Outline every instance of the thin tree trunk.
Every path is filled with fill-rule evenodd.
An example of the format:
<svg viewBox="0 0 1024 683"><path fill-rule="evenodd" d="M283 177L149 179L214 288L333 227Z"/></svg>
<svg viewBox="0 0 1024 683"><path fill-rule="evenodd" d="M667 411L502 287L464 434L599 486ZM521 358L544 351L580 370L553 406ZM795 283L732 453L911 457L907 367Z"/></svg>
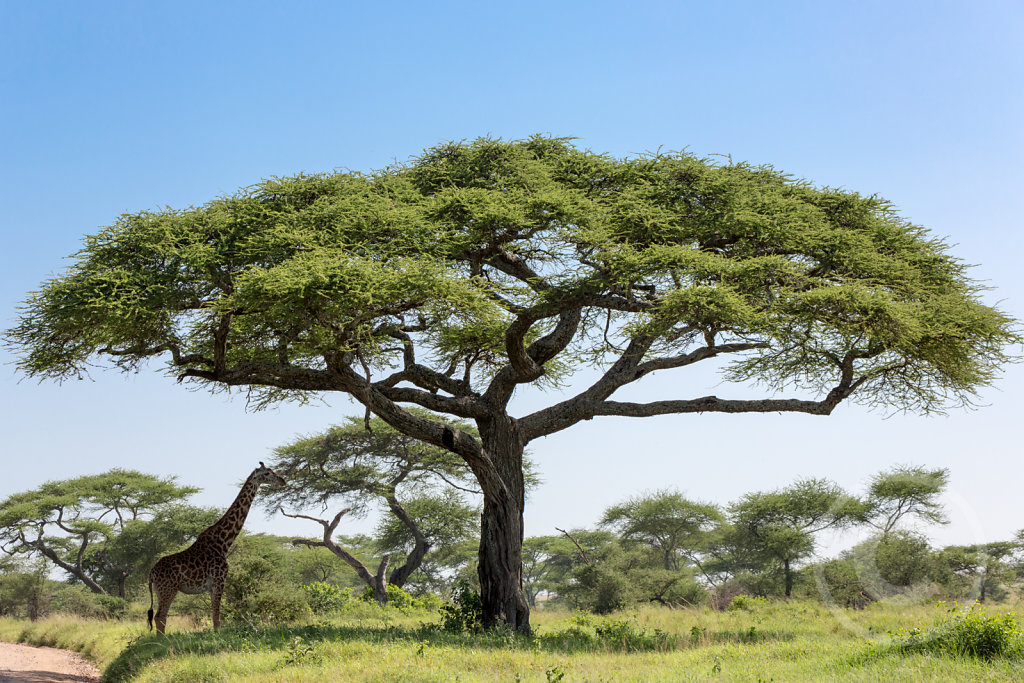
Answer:
<svg viewBox="0 0 1024 683"><path fill-rule="evenodd" d="M414 537L414 546L403 565L395 569L387 580L389 584L402 588L408 580L412 573L420 567L426 554L429 550L431 545L415 522L401 505L393 491L385 498L393 514L407 527Z"/></svg>
<svg viewBox="0 0 1024 683"><path fill-rule="evenodd" d="M793 584L792 572L789 558L785 558L784 562L785 598L790 598Z"/></svg>

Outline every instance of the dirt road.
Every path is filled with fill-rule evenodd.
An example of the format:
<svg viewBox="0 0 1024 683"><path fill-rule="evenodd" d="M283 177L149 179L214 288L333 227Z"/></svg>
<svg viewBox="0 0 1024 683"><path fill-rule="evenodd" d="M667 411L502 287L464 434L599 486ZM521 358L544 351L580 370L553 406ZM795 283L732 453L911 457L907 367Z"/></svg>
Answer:
<svg viewBox="0 0 1024 683"><path fill-rule="evenodd" d="M100 673L98 669L79 655L65 650L0 642L0 683L93 683L100 680Z"/></svg>

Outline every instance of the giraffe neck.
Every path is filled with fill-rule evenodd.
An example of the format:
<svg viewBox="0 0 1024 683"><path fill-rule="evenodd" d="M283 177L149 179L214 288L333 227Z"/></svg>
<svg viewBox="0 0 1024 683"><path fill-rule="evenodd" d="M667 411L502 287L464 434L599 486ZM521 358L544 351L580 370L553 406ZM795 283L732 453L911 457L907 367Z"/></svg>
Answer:
<svg viewBox="0 0 1024 683"><path fill-rule="evenodd" d="M222 517L204 532L200 535L225 555L242 529L259 486L250 476L243 485L237 497Z"/></svg>

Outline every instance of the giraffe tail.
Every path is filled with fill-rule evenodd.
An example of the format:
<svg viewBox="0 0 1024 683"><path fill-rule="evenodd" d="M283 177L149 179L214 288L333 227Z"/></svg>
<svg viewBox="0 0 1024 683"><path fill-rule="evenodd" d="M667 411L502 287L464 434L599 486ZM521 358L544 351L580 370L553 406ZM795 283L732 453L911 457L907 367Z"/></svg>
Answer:
<svg viewBox="0 0 1024 683"><path fill-rule="evenodd" d="M153 620L154 616L153 605L153 595L152 578L150 578L149 583L149 589L151 601L150 607L147 614L148 624L150 632L153 628Z"/></svg>

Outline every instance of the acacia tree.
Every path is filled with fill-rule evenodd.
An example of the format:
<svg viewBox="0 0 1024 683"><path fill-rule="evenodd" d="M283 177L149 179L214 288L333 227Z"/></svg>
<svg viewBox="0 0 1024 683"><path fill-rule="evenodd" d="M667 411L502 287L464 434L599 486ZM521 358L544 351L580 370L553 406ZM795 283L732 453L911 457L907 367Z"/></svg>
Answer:
<svg viewBox="0 0 1024 683"><path fill-rule="evenodd" d="M321 434L301 438L275 449L271 466L289 482L266 496L265 505L270 512L280 507L284 516L305 518L320 524L324 530L322 540L294 539L295 544L325 547L350 566L373 591L378 603L387 604L387 584L403 587L411 574L419 568L432 544L439 536L422 524L425 520L410 512L408 503L402 500L411 490L420 495L443 487L472 492L472 476L463 460L446 449L423 442L404 434L378 418L364 420L349 417L343 424L332 427ZM391 555L383 556L374 573L333 538L343 516L350 513L359 515L382 503L406 533L393 531L386 544L404 550L405 560L387 575ZM286 513L283 504L304 507L316 506L324 510L339 500L348 505L329 521L308 515ZM423 419L437 418L426 411L413 409L412 413ZM462 424L461 429L470 431L470 426Z"/></svg>
<svg viewBox="0 0 1024 683"><path fill-rule="evenodd" d="M521 589L524 489L522 455L527 443L594 417L719 412L795 412L825 416L850 397L870 406L928 412L968 402L1008 358L1004 346L1019 339L1010 318L979 300L979 289L942 242L900 217L885 200L796 181L769 167L709 162L684 153L618 159L577 149L566 140L537 137L522 141L481 140L440 145L407 164L368 174L340 172L270 180L197 208L128 214L86 240L71 268L31 295L9 336L25 373L36 377L76 378L101 356L129 372L156 355L165 358L172 377L213 387L247 387L255 405L344 391L397 430L461 455L478 481L484 497L478 571L486 626L500 621L529 632L528 606ZM612 400L615 392L652 374L725 359L727 380L761 382L770 397L750 399L681 396L667 400ZM570 389L551 404L526 415L512 415L509 404L517 388L537 383ZM406 410L412 405L475 422L476 437ZM597 379L582 387L571 383L576 368L597 367Z"/></svg>
<svg viewBox="0 0 1024 683"><path fill-rule="evenodd" d="M865 510L864 504L849 497L834 483L820 479L801 479L790 486L776 491L749 493L729 507L738 543L761 555L764 560L780 563L783 571L784 593L787 598L791 596L795 563L813 553L815 545L814 535L826 529L848 526L863 521Z"/></svg>
<svg viewBox="0 0 1024 683"><path fill-rule="evenodd" d="M681 570L680 557L694 559L703 545L706 533L723 521L724 517L717 506L688 500L677 491L663 490L629 499L606 509L600 521L601 525L615 529L626 543L639 543L656 549L662 556L665 570Z"/></svg>
<svg viewBox="0 0 1024 683"><path fill-rule="evenodd" d="M418 528L429 544L429 549L414 573L407 578L419 589L440 592L452 584L452 579L466 563L473 560L473 541L478 538L480 513L479 507L468 504L456 489L448 488L438 492L426 492L412 495L403 501L410 517L415 520ZM382 552L408 555L415 550L418 540L411 527L394 515L381 517L375 529L374 540Z"/></svg>
<svg viewBox="0 0 1024 683"><path fill-rule="evenodd" d="M948 524L942 505L938 499L948 484L949 470L944 468L929 470L923 467L904 465L881 472L871 478L866 501L869 507L866 522L876 528L884 535L891 533L903 517L912 516L929 523Z"/></svg>
<svg viewBox="0 0 1024 683"><path fill-rule="evenodd" d="M108 594L100 578L105 575L116 585L119 596L124 598L126 582L132 568L138 564L116 551L116 539L122 532L136 530L169 504L180 503L200 489L174 484L174 478L161 478L130 470L114 469L102 474L83 476L67 480L46 482L36 489L12 495L0 503L0 549L11 555L40 556L77 579L95 593Z"/></svg>

